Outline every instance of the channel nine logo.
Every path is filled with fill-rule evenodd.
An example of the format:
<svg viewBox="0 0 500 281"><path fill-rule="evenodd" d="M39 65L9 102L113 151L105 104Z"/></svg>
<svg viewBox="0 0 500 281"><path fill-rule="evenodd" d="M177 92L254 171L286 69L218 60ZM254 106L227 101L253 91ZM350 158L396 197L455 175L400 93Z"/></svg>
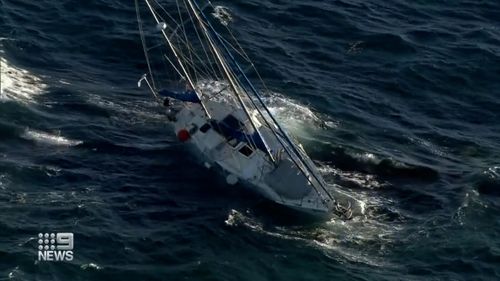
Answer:
<svg viewBox="0 0 500 281"><path fill-rule="evenodd" d="M74 237L73 233L38 233L38 261L72 261L73 258Z"/></svg>

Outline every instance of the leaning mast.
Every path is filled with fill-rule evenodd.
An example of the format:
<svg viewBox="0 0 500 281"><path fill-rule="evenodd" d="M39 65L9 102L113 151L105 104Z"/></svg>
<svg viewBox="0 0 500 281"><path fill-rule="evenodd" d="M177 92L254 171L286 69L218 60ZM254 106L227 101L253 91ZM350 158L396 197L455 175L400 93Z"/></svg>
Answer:
<svg viewBox="0 0 500 281"><path fill-rule="evenodd" d="M196 86L186 68L180 58L177 52L175 47L165 32L164 28L162 24L166 24L165 23L160 21L153 8L149 2L149 0L144 0L146 3L157 24L157 25L161 27L161 32L165 40L170 48L176 59L181 69L184 74L184 76L192 89L196 91L195 92L197 96L200 101L200 103L208 118L212 118L209 112L205 106L201 97L196 90ZM137 4L137 2L139 0L135 0ZM149 63L148 61L148 65L149 67Z"/></svg>
<svg viewBox="0 0 500 281"><path fill-rule="evenodd" d="M209 44L212 50L215 54L221 66L228 81L236 96L239 103L249 119L250 122L265 146L267 155L269 156L272 162L276 164L277 159L275 159L266 141L263 137L260 131L252 119L251 113L240 96L238 88L242 89L237 80L237 79L234 75L229 69L229 67L226 62L219 50L215 44L197 10L198 6L197 4L193 4L191 0L186 0L194 14Z"/></svg>
<svg viewBox="0 0 500 281"><path fill-rule="evenodd" d="M221 44L243 78L246 83L250 88L252 92L271 119L274 126L279 130L279 135L273 128L259 108L254 103L254 106L268 126L275 134L275 136L282 145L287 153L300 170L307 176L309 181L316 190L314 182L315 180L323 192L319 194L326 195L330 200L335 201L331 195L326 189L324 181L318 174L307 159L303 159L301 151L296 146L287 133L279 124L262 100L259 94L239 65L225 43L221 39L219 34L215 30L201 10L195 0L186 0L189 4L208 40L212 49L216 52L219 61L223 67L226 75L238 99L242 105L244 110L248 114L246 106L242 102L235 85L237 82L239 86L239 78L231 75L233 73L228 70L227 62L223 58L215 44L198 12L198 10L207 23L208 26L219 42ZM247 92L249 99L253 104L253 101ZM253 126L253 121L249 115L250 121ZM235 83L233 82L232 78L236 79Z"/></svg>

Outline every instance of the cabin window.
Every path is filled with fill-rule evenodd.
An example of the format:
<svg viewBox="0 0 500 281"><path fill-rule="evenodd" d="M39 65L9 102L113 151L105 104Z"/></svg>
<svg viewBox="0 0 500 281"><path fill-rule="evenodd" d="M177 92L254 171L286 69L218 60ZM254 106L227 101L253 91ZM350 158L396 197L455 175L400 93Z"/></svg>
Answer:
<svg viewBox="0 0 500 281"><path fill-rule="evenodd" d="M244 145L244 146L240 148L239 152L244 155L248 157L255 151L251 149L248 145Z"/></svg>
<svg viewBox="0 0 500 281"><path fill-rule="evenodd" d="M205 133L212 127L207 123L203 125L200 129L200 131L203 133Z"/></svg>

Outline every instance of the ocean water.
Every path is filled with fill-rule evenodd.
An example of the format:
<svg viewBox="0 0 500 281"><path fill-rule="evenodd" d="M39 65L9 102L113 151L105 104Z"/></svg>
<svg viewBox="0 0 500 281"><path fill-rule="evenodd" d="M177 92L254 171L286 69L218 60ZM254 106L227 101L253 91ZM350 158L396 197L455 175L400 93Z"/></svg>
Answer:
<svg viewBox="0 0 500 281"><path fill-rule="evenodd" d="M495 0L419 1L272 0L216 1L219 18L228 23L261 72L272 92L265 93L270 107L291 132L300 139L329 182L335 182L367 205L366 214L349 220L312 220L284 210L241 188L227 186L222 179L198 164L171 132L162 109L135 83L145 71L133 1L0 0L0 46L1 70L0 121L0 280L453 280L500 280L500 2ZM67 262L37 261L37 235L41 232L74 232L74 260Z"/></svg>

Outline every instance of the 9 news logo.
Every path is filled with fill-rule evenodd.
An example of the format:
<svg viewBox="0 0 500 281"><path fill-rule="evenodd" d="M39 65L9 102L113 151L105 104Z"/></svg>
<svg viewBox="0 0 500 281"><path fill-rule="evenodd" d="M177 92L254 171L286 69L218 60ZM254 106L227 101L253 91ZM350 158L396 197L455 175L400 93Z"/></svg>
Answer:
<svg viewBox="0 0 500 281"><path fill-rule="evenodd" d="M38 261L72 261L73 258L74 237L73 233L38 233Z"/></svg>

